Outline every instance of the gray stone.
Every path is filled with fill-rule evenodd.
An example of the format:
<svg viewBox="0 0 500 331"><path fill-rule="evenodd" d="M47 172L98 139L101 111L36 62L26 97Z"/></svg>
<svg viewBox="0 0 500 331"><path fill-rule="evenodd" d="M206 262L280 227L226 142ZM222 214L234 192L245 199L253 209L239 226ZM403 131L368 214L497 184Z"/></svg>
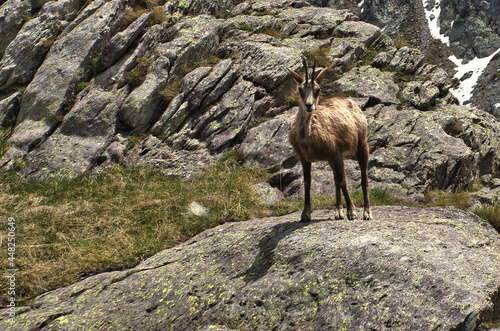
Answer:
<svg viewBox="0 0 500 331"><path fill-rule="evenodd" d="M375 67L380 68L384 68L388 66L391 61L393 57L393 53L392 55L391 52L379 52L381 53L377 54L370 64Z"/></svg>
<svg viewBox="0 0 500 331"><path fill-rule="evenodd" d="M441 3L442 10L440 20L443 27L450 39L450 47L454 54L459 58L465 58L470 60L476 57L485 57L490 55L500 47L500 37L498 34L499 23L498 22L499 14L496 6L491 2L478 2L467 0L462 0L456 3L446 0Z"/></svg>
<svg viewBox="0 0 500 331"><path fill-rule="evenodd" d="M239 148L245 154L246 160L246 165L253 167L257 166L271 169L292 168L298 161L292 147L288 141L288 134L290 125L297 108L295 108L290 111L265 122L249 130L247 135Z"/></svg>
<svg viewBox="0 0 500 331"><path fill-rule="evenodd" d="M9 126L13 123L8 123L14 120L13 119L18 110L19 100L22 94L22 93L18 91L6 96L0 96L0 126L5 127Z"/></svg>
<svg viewBox="0 0 500 331"><path fill-rule="evenodd" d="M40 180L55 177L62 177L73 178L88 171L97 164L104 162L99 157L106 149L112 140L115 133L118 106L123 99L126 91L120 91L121 95L113 92L107 92L97 87L88 90L88 94L81 96L72 109L65 117L59 128L34 152L29 154L26 159L26 165L22 172L27 178Z"/></svg>
<svg viewBox="0 0 500 331"><path fill-rule="evenodd" d="M6 49L2 60L0 63L0 90L7 90L19 85L25 85L30 82L43 61L46 54L58 36L69 23L66 21L72 20L81 7L81 0L61 0L56 2L48 2L42 8L38 16L28 21L17 34L15 38Z"/></svg>
<svg viewBox="0 0 500 331"><path fill-rule="evenodd" d="M173 99L166 110L151 131L157 136L164 140L169 139L175 133L181 130L181 129L190 116L192 122L188 124L189 129L194 131L193 135L198 135L212 119L211 114L216 111L217 106L212 106L213 111L207 108L220 98L223 94L229 90L236 77L236 71L231 69L232 61L228 59L220 62L214 67L200 67L187 74L181 81L180 92L178 96Z"/></svg>
<svg viewBox="0 0 500 331"><path fill-rule="evenodd" d="M102 52L100 59L100 66L107 67L115 63L124 53L136 39L143 31L152 13L145 13L138 18L123 31L120 32L113 36Z"/></svg>
<svg viewBox="0 0 500 331"><path fill-rule="evenodd" d="M208 111L207 115L200 119L200 120L193 129L196 133L196 136L207 142L211 151L220 151L233 145L240 142L247 132L249 124L253 117L253 105L255 101L255 95L256 89L252 83L244 80L239 80L228 92L224 94L219 103Z"/></svg>
<svg viewBox="0 0 500 331"><path fill-rule="evenodd" d="M477 169L477 153L472 150L460 139L447 134L441 125L417 110L398 111L393 107L383 107L374 116L368 113L369 129L368 140L374 150L370 159L370 166L389 168L397 172L401 172L408 178L413 178L418 182L413 182L414 187L419 187L422 192L428 189L452 189L457 190L465 188L473 183ZM436 111L435 116L441 116Z"/></svg>
<svg viewBox="0 0 500 331"><path fill-rule="evenodd" d="M362 67L356 67L341 76L337 83L341 90L345 92L352 92L359 96L372 98L374 103L393 104L398 104L399 100L395 97L399 89L392 79L392 73L380 71L379 69L368 66L364 66Z"/></svg>
<svg viewBox="0 0 500 331"><path fill-rule="evenodd" d="M331 43L331 48L329 56L333 59L333 68L338 66L342 68L342 70L347 70L355 64L367 51L367 47L361 42L354 38L350 38L342 39L334 38Z"/></svg>
<svg viewBox="0 0 500 331"><path fill-rule="evenodd" d="M229 31L234 29L247 30L252 29L252 33L258 33L262 31L269 31L269 29L281 30L282 22L273 16L267 15L262 16L242 15L238 15L230 18L224 22L224 30L226 34Z"/></svg>
<svg viewBox="0 0 500 331"><path fill-rule="evenodd" d="M198 217L203 216L208 214L208 209L197 202L195 201L194 201L189 204L187 213L188 213L189 216L194 217Z"/></svg>
<svg viewBox="0 0 500 331"><path fill-rule="evenodd" d="M128 141L119 134L113 139L113 140L110 144L106 150L106 159L116 164L121 164L123 163L123 159L126 154L127 150L126 141Z"/></svg>
<svg viewBox="0 0 500 331"><path fill-rule="evenodd" d="M389 64L390 67L396 69L400 71L408 74L412 74L416 72L418 68L422 65L424 58L422 54L418 49L410 48L405 46L397 50Z"/></svg>
<svg viewBox="0 0 500 331"><path fill-rule="evenodd" d="M150 66L144 82L132 91L124 102L120 109L120 119L128 126L138 132L145 132L159 116L157 108L160 106L162 100L159 91L166 86L169 76L169 71L171 64L167 57L158 57Z"/></svg>
<svg viewBox="0 0 500 331"><path fill-rule="evenodd" d="M374 25L368 23L357 21L345 21L338 25L335 29L333 33L335 37L345 38L350 39L354 39L358 42L363 44L364 46L369 47L375 40L381 36L380 28Z"/></svg>
<svg viewBox="0 0 500 331"><path fill-rule="evenodd" d="M184 15L188 14L192 15L207 14L211 14L217 16L224 15L228 15L233 6L236 6L245 1L243 0L233 0L217 1L209 2L202 0L173 0L168 3L170 6L172 11L178 11Z"/></svg>
<svg viewBox="0 0 500 331"><path fill-rule="evenodd" d="M484 110L494 115L498 119L500 119L500 81L498 78L499 73L498 69L500 66L500 54L496 54L486 67L479 78L476 85L473 90L471 101L472 105Z"/></svg>
<svg viewBox="0 0 500 331"><path fill-rule="evenodd" d="M493 227L472 214L452 208L412 208L396 206L373 207L374 221L333 221L333 210L313 211L311 223L299 223L299 212L290 215L227 223L206 231L178 246L158 253L132 269L103 273L89 277L75 284L46 293L33 299L30 306L16 312L16 323L7 322L8 310L0 311L0 327L16 330L33 329L41 326L55 330L87 328L140 329L157 330L168 328L196 330L215 325L229 325L233 328L263 329L338 330L343 328L351 330L395 328L405 330L459 329L472 330L482 322L487 321L499 307L500 239Z"/></svg>
<svg viewBox="0 0 500 331"><path fill-rule="evenodd" d="M415 107L419 109L425 110L434 105L436 99L440 93L439 88L435 86L432 82L428 81L424 82L418 81L414 81L406 84L400 93L403 98L411 103Z"/></svg>
<svg viewBox="0 0 500 331"><path fill-rule="evenodd" d="M65 112L64 107L70 102L68 98L72 95L77 83L84 79L90 62L94 53L103 48L111 30L118 24L117 14L125 10L124 2L120 0L106 1L94 1L89 7L94 7L95 14L81 20L79 24L70 25L52 46L45 60L38 70L35 76L23 94L16 127L13 134L9 140L13 146L4 157L3 163L11 164L45 139L57 126ZM86 12L79 15L85 15Z"/></svg>
<svg viewBox="0 0 500 331"><path fill-rule="evenodd" d="M161 44L156 48L155 53L159 54L148 68L148 73L143 84L132 91L120 111L120 117L127 126L139 132L144 132L160 118L162 101L160 92L168 83L172 83L175 77L179 75L187 63L191 63L200 60L205 56L213 53L219 42L222 29L222 23L212 18L203 16L188 18L180 22L170 29L175 31L173 40Z"/></svg>
<svg viewBox="0 0 500 331"><path fill-rule="evenodd" d="M273 187L268 183L264 182L262 183L258 183L252 186L260 200L266 204L270 204L268 205L274 204L283 200L284 196L282 192L278 189L274 187Z"/></svg>
<svg viewBox="0 0 500 331"><path fill-rule="evenodd" d="M29 1L15 0L9 0L4 2L3 2L0 8L0 31L1 35L0 42L0 57L2 57L5 50L12 40L14 40L18 32L26 21L26 19L29 15L31 8L31 4Z"/></svg>
<svg viewBox="0 0 500 331"><path fill-rule="evenodd" d="M300 62L300 50L289 47L279 47L271 45L267 43L259 42L238 42L236 43L229 43L225 45L225 49L230 50L236 57L236 65L238 65L240 74L246 79L263 86L269 90L274 89L288 78L289 74L286 68L290 68L297 67Z"/></svg>
<svg viewBox="0 0 500 331"><path fill-rule="evenodd" d="M121 164L126 167L139 167L150 170L158 171L167 176L172 176L184 179L189 179L190 177L198 175L213 165L217 161L217 156L211 156L207 148L200 145L200 148L190 150L176 149L154 136L149 134L142 142L138 143L126 153Z"/></svg>
<svg viewBox="0 0 500 331"><path fill-rule="evenodd" d="M285 8L284 10L280 11L277 17L284 22L295 22L299 25L304 24L320 27L327 32L333 33L333 30L340 24L345 21L354 20L355 17L352 13L345 10L337 10L329 8L303 7L301 8Z"/></svg>
<svg viewBox="0 0 500 331"><path fill-rule="evenodd" d="M470 193L473 198L478 202L481 204L488 205L494 205L500 203L500 189L499 187L495 188L490 188L486 187L476 192L472 192Z"/></svg>

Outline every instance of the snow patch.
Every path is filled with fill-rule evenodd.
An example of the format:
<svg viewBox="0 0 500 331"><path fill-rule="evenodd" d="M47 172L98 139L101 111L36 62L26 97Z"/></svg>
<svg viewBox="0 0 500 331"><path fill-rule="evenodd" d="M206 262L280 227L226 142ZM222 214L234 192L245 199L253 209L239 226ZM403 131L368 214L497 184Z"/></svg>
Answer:
<svg viewBox="0 0 500 331"><path fill-rule="evenodd" d="M459 86L455 89L451 89L451 91L461 104L463 104L471 98L473 89L482 73L491 60L496 54L500 52L500 49L499 49L488 57L480 58L476 58L462 65L462 60L457 58L453 55L448 58L457 66L457 72L454 77L461 79L465 74L470 73L471 75L470 77L461 81ZM494 106L498 108L500 105L500 103Z"/></svg>
<svg viewBox="0 0 500 331"><path fill-rule="evenodd" d="M359 2L357 6L358 6L359 9L360 7L360 12L362 13L364 12L364 8L362 8L364 4L364 0L361 0L361 2Z"/></svg>
<svg viewBox="0 0 500 331"><path fill-rule="evenodd" d="M457 88L449 90L459 101L461 105L467 102L471 99L473 89L482 73L491 60L500 50L500 49L488 57L482 58L476 58L462 65L462 60L453 55L448 58L457 66L457 72L454 77L462 79L466 73L471 76L462 80ZM431 7L430 0L422 0L423 7L431 35L435 39L439 40L448 46L450 46L449 37L446 36L440 33L440 25L439 18L441 10L440 4L440 0L434 0L434 6ZM495 105L496 108L500 107L500 103ZM454 21L451 24L453 27Z"/></svg>
<svg viewBox="0 0 500 331"><path fill-rule="evenodd" d="M430 33L433 38L439 40L448 46L450 45L449 41L449 37L446 36L440 33L440 25L439 18L441 10L440 5L440 1L438 0L435 1L435 6L431 8L430 3L429 5L429 0L424 0L422 1L426 18L428 22ZM428 6L431 9L427 9Z"/></svg>

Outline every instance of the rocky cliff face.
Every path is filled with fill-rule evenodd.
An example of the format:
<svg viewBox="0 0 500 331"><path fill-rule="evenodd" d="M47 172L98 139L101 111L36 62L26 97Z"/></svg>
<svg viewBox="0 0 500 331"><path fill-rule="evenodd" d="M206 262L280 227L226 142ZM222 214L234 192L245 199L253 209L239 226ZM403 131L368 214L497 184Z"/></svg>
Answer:
<svg viewBox="0 0 500 331"><path fill-rule="evenodd" d="M362 21L351 11L315 7L305 1L230 1L207 4L203 1L155 3L145 3L128 0L82 2L78 0L60 0L27 6L25 2L6 1L0 9L10 14L3 17L2 41L11 40L2 50L3 57L0 63L0 118L3 126L13 126L9 149L0 162L3 167L17 169L29 179L43 179L58 176L76 176L86 172L95 172L116 164L154 168L169 174L184 176L199 172L229 149L239 149L245 153L247 164L266 167L275 173L272 183L288 195L301 194L300 183L301 170L287 140L287 132L296 108L295 87L285 68L301 69L300 56L317 57L320 65L333 67L324 87L325 95L348 94L364 109L369 123L369 140L371 148L370 177L374 187L388 188L404 199L420 199L426 189L463 189L477 182L496 190L493 179L500 176L500 126L494 117L480 109L459 107L450 91L452 80L449 73L436 65L427 63L425 52L406 46L399 47L376 26ZM331 176L325 164L318 164L314 193L331 193ZM347 161L350 183L355 188L360 183L356 162ZM496 79L490 69L490 81Z"/></svg>
<svg viewBox="0 0 500 331"><path fill-rule="evenodd" d="M394 39L420 49L430 63L437 64L446 69L451 74L456 66L450 62L450 56L454 56L459 61L453 61L465 65L473 59L485 59L500 49L500 11L498 1L490 0L483 1L473 0L365 0L361 1L353 0L346 0L362 20L378 26L388 35ZM471 63L457 78L460 84L468 86L467 96L461 100L464 104L469 102L478 107L496 115L500 109L500 100L496 74L499 62L492 60L487 69L479 73L481 79L468 82L462 82L470 77L474 71L481 70L487 65ZM333 8L346 8L343 2L330 1L327 5Z"/></svg>
<svg viewBox="0 0 500 331"><path fill-rule="evenodd" d="M454 54L459 58L472 59L475 57L484 57L488 56L500 48L500 4L496 1L460 0L461 1L441 0L441 13L440 20L442 33L450 37L450 46Z"/></svg>
<svg viewBox="0 0 500 331"><path fill-rule="evenodd" d="M5 309L0 312L0 325L3 330L99 330L103 329L178 330L227 330L238 329L261 330L387 330L477 330L481 322L485 325L500 314L499 290L500 286L500 239L495 230L472 214L444 208L420 209L393 207L374 207L375 221L332 221L332 211L315 211L311 223L298 223L299 213L278 217L226 224L204 232L179 246L159 253L132 269L95 275L73 285L49 292L34 299L29 306L19 308L14 323L10 323Z"/></svg>

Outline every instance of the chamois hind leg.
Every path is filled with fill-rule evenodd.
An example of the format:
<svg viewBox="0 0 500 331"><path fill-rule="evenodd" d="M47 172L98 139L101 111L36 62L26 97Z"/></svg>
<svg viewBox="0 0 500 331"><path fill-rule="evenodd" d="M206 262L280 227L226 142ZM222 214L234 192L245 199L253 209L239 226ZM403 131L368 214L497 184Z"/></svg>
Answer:
<svg viewBox="0 0 500 331"><path fill-rule="evenodd" d="M344 219L343 210L341 200L341 192L343 193L347 207L347 215L348 219L352 220L356 217L356 213L354 211L354 206L351 199L347 189L347 184L342 154L339 154L329 161L329 162L334 174L335 183L336 187L336 209L337 207L335 218L338 219Z"/></svg>
<svg viewBox="0 0 500 331"><path fill-rule="evenodd" d="M364 199L364 210L363 219L368 220L372 219L372 216L370 208L369 192L368 173L369 149L368 145L365 141L361 141L358 150L358 156L357 156L361 172L361 182Z"/></svg>
<svg viewBox="0 0 500 331"><path fill-rule="evenodd" d="M311 216L312 210L310 199L311 177L311 162L303 161L302 162L303 171L304 179L304 209L302 213L300 222L308 222L311 220Z"/></svg>

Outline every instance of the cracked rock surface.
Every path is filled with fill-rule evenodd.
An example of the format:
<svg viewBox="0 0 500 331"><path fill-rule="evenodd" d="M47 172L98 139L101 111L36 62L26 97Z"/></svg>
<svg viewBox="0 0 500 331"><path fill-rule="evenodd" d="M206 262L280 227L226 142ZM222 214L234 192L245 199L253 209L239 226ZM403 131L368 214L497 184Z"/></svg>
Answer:
<svg viewBox="0 0 500 331"><path fill-rule="evenodd" d="M300 213L236 223L227 223L199 234L180 246L160 252L132 269L99 274L72 285L49 292L34 299L29 306L19 308L14 325L6 320L6 312L0 312L0 326L7 330L127 329L158 330L172 329L197 330L201 328L226 330L241 327L258 330L278 329L283 330L349 330L393 328L397 330L474 330L479 323L487 321L500 312L499 292L500 288L500 238L494 229L474 215L451 208L428 208L374 207L374 220L334 221L333 211L319 210L314 212L311 223L298 223Z"/></svg>

